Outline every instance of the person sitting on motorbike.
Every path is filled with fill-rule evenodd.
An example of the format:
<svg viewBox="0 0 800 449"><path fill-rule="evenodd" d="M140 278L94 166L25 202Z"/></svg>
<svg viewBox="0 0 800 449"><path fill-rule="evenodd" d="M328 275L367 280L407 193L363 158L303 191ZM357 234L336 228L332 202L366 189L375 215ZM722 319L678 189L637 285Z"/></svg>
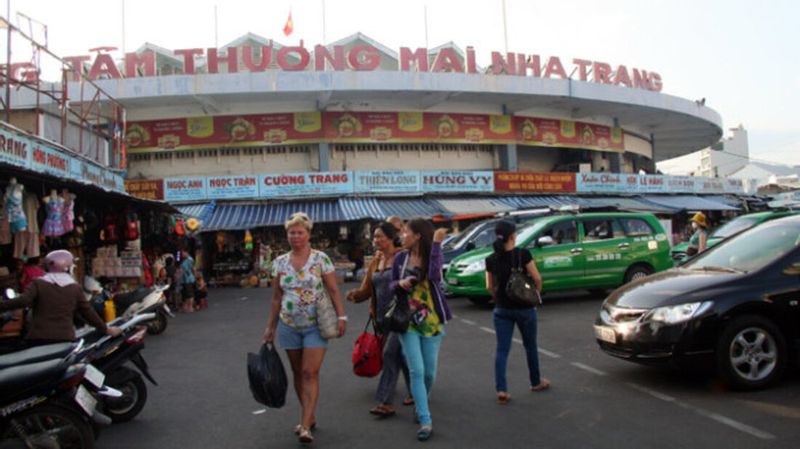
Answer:
<svg viewBox="0 0 800 449"><path fill-rule="evenodd" d="M74 259L71 253L65 250L57 250L46 255L45 262L48 273L41 277L32 281L26 291L16 298L11 300L0 302L0 312L8 310L31 307L33 316L25 340L30 346L75 340L75 330L73 326L73 316L77 310L85 320L100 331L112 336L121 334L121 329L117 327L107 327L106 324L94 310L84 296L82 288L78 285L70 273L73 266Z"/></svg>

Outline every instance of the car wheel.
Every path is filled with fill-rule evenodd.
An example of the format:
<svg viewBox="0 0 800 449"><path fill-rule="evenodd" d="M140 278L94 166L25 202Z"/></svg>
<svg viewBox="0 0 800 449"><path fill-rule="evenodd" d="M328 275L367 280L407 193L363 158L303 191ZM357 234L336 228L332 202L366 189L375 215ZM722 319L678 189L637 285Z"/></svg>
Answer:
<svg viewBox="0 0 800 449"><path fill-rule="evenodd" d="M654 270L648 266L643 264L638 264L630 267L627 271L624 278L625 284L645 277L653 273Z"/></svg>
<svg viewBox="0 0 800 449"><path fill-rule="evenodd" d="M785 339L776 325L771 321L760 316L746 315L735 318L724 328L717 344L716 353L718 371L724 383L735 389L752 390L765 388L779 379L783 372L786 364L786 346Z"/></svg>

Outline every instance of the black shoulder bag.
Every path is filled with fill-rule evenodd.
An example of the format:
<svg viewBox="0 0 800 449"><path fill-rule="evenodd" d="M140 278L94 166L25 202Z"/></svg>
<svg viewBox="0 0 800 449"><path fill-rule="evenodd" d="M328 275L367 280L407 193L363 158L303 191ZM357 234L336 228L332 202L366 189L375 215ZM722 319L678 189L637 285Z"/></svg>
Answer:
<svg viewBox="0 0 800 449"><path fill-rule="evenodd" d="M510 276L505 288L506 295L510 302L518 306L529 307L535 307L542 304L541 296L537 290L535 284L521 263L521 256L516 248L517 259L516 264L514 264L514 250L512 250L512 266Z"/></svg>
<svg viewBox="0 0 800 449"><path fill-rule="evenodd" d="M401 298L396 292L392 292L392 298L386 306L379 313L379 324L382 330L389 332L405 333L409 326L411 315L407 298ZM405 273L409 257L407 253L400 274L400 279L402 279Z"/></svg>

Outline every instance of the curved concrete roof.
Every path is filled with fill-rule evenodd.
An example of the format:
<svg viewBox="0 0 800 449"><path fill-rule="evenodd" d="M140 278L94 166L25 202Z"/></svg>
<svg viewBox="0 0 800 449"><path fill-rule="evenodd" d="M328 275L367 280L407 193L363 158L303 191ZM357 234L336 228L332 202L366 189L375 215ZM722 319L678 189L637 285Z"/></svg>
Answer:
<svg viewBox="0 0 800 449"><path fill-rule="evenodd" d="M687 154L717 142L722 137L722 120L717 112L697 102L665 94L645 90L570 80L528 77L443 73L376 71L359 72L353 71L266 71L258 73L176 75L140 78L97 80L98 85L128 108L128 120L180 117L195 109L202 112L189 115L221 115L241 113L316 110L425 110L506 114L569 119L612 125L615 118L625 131L653 140L656 161ZM75 92L79 85L71 82L70 91ZM19 98L12 105L20 107Z"/></svg>

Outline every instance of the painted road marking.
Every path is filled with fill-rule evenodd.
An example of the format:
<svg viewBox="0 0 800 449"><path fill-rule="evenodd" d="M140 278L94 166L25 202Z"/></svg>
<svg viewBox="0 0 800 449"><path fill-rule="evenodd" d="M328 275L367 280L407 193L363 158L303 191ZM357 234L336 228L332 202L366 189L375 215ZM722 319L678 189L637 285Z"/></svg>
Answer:
<svg viewBox="0 0 800 449"><path fill-rule="evenodd" d="M687 403L677 400L673 397L634 383L628 383L629 386L637 390L660 400L674 404L680 407L694 412L702 416L706 417L744 433L746 433L760 439L769 440L776 439L775 435L769 433L722 415L701 408L695 407Z"/></svg>
<svg viewBox="0 0 800 449"><path fill-rule="evenodd" d="M459 320L466 324L471 325L476 325L476 322L470 320L464 319L463 318Z"/></svg>
<svg viewBox="0 0 800 449"><path fill-rule="evenodd" d="M605 372L579 362L571 362L571 366L572 365L578 368L597 375L602 376L606 376L607 374Z"/></svg>
<svg viewBox="0 0 800 449"><path fill-rule="evenodd" d="M481 327L478 328L484 331L489 333L494 334L496 333L495 330L490 328L481 326Z"/></svg>
<svg viewBox="0 0 800 449"><path fill-rule="evenodd" d="M551 358L561 358L561 355L558 354L539 347L538 352L543 355L547 356Z"/></svg>
<svg viewBox="0 0 800 449"><path fill-rule="evenodd" d="M266 409L259 409L261 410L256 410L251 413L254 415L259 415L264 413L268 410Z"/></svg>

